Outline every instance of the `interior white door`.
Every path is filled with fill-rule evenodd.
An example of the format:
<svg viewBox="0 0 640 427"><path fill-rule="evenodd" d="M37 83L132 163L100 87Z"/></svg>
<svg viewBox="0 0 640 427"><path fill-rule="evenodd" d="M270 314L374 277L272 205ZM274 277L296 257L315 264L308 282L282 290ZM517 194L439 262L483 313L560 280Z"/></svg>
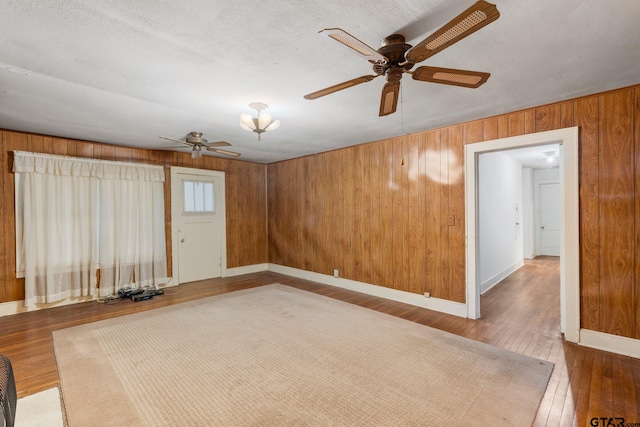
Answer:
<svg viewBox="0 0 640 427"><path fill-rule="evenodd" d="M560 208L561 204L559 183L539 183L539 217L540 255L556 256L560 256L561 215Z"/></svg>
<svg viewBox="0 0 640 427"><path fill-rule="evenodd" d="M222 258L221 247L224 243L221 236L220 189L220 179L216 177L205 177L196 175L180 174L180 193L182 201L181 213L178 219L178 228L177 232L179 261L178 275L179 283L184 283L222 276Z"/></svg>

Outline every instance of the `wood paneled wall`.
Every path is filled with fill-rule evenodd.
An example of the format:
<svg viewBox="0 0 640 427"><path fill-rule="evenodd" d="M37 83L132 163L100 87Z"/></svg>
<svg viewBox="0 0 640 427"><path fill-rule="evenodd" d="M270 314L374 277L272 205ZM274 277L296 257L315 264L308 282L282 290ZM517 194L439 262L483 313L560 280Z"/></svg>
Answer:
<svg viewBox="0 0 640 427"><path fill-rule="evenodd" d="M580 220L581 298L582 328L640 339L640 85L568 101L561 102L415 134L370 143L268 165L269 262L330 275L338 268L341 277L420 294L428 290L432 296L458 302L465 302L465 271L463 149L465 144L580 125Z"/></svg>
<svg viewBox="0 0 640 427"><path fill-rule="evenodd" d="M188 154L134 149L2 130L2 158L0 218L3 237L0 246L0 303L24 298L23 282L15 278L14 194L11 151L19 150L144 163L226 171L228 254L228 268L267 262L328 274L338 269L341 277L421 294L426 291L439 298L460 302L465 301L463 148L465 144L580 125L580 213L581 317L582 328L640 339L640 85L405 136L370 143L268 165L209 157L193 161ZM170 236L170 209L166 210L167 235ZM166 242L171 256L170 239ZM169 200L167 172L167 205Z"/></svg>
<svg viewBox="0 0 640 427"><path fill-rule="evenodd" d="M224 171L226 184L227 254L227 267L230 268L267 262L266 183L266 166L262 164L205 156L199 159L191 159L190 154L165 151L136 149L90 142L51 137L4 130L0 130L1 140L2 171L0 175L0 219L2 238L0 242L0 302L16 301L24 299L24 279L16 279L15 270L15 228L13 154L14 150L35 152L118 161L135 162L165 166L165 218L168 264L171 271L171 247L170 166L188 167Z"/></svg>

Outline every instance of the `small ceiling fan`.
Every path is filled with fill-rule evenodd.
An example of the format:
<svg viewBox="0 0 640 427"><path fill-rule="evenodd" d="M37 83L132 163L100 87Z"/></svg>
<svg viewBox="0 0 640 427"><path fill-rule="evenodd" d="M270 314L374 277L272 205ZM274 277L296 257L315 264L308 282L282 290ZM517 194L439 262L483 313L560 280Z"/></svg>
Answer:
<svg viewBox="0 0 640 427"><path fill-rule="evenodd" d="M477 88L486 82L490 73L437 67L423 66L411 71L414 65L427 59L499 18L500 15L496 5L480 0L429 36L414 46L405 43L404 35L394 34L386 37L379 49L375 50L342 29L334 28L321 30L320 34L338 42L368 60L373 66L374 75L366 75L313 92L304 96L305 99L313 100L362 83L368 82L379 76L385 76L386 82L383 88L378 116L385 116L396 112L400 88L400 80L404 72L410 74L414 80L473 88Z"/></svg>
<svg viewBox="0 0 640 427"><path fill-rule="evenodd" d="M220 154L235 157L239 157L240 153L218 148L219 147L231 146L232 144L226 141L218 141L209 143L206 139L202 137L203 133L195 131L191 132L182 140L165 137L159 137L159 138L180 143L186 145L192 146L192 158L197 158L201 157L201 150L211 151Z"/></svg>

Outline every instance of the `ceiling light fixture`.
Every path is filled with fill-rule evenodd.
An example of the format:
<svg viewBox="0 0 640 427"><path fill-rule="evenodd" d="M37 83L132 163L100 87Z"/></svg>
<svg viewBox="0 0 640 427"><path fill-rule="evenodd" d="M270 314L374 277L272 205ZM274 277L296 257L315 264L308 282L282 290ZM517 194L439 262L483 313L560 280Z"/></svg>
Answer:
<svg viewBox="0 0 640 427"><path fill-rule="evenodd" d="M552 163L555 161L556 153L555 151L547 151L549 152L544 152L544 154L548 163Z"/></svg>
<svg viewBox="0 0 640 427"><path fill-rule="evenodd" d="M196 159L202 157L201 148L201 146L199 145L194 145L192 150L191 157L192 159Z"/></svg>
<svg viewBox="0 0 640 427"><path fill-rule="evenodd" d="M258 134L258 141L261 141L261 133L271 130L277 129L280 125L280 120L272 121L272 116L268 113L262 113L261 111L269 107L268 105L260 102L256 102L249 104L249 107L258 112L258 117L254 118L247 114L242 114L241 116L240 125L242 129L254 132Z"/></svg>

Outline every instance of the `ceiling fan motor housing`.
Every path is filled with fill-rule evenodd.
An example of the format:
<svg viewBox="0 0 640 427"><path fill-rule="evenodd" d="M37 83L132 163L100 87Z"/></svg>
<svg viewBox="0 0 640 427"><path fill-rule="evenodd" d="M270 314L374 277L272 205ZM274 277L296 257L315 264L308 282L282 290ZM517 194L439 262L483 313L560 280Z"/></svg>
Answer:
<svg viewBox="0 0 640 427"><path fill-rule="evenodd" d="M379 75L385 75L390 68L400 68L404 71L408 71L415 64L405 61L405 52L409 50L412 46L405 43L405 39L403 35L395 34L385 38L377 52L388 59L388 63L377 63L373 65L374 72Z"/></svg>
<svg viewBox="0 0 640 427"><path fill-rule="evenodd" d="M200 145L204 145L208 142L207 141L206 139L202 138L202 133L200 132L191 132L189 136L185 139L185 141L192 144Z"/></svg>

